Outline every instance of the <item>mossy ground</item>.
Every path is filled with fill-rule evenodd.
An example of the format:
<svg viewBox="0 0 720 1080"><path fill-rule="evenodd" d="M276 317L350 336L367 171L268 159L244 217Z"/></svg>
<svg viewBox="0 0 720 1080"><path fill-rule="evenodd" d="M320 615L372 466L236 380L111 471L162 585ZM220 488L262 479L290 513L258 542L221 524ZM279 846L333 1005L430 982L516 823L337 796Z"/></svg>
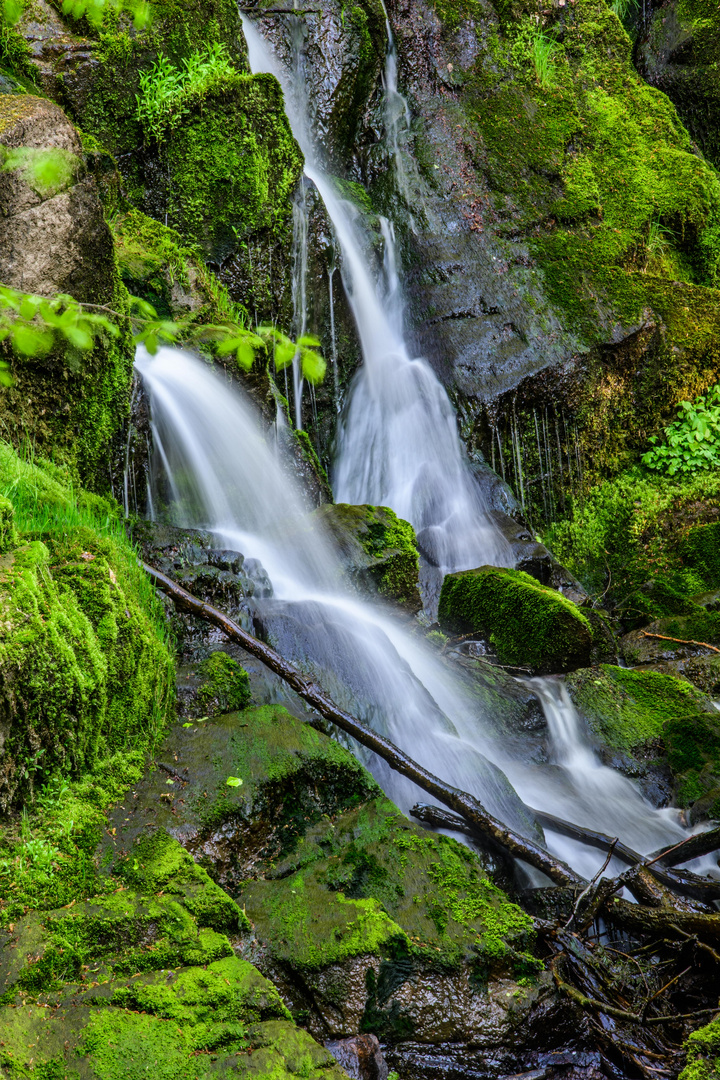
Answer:
<svg viewBox="0 0 720 1080"><path fill-rule="evenodd" d="M455 634L475 633L488 638L502 663L529 668L538 673L565 671L588 662L592 648L592 630L587 618L576 605L554 590L543 586L526 573L489 567L447 575L443 582L439 606L439 619L443 628Z"/></svg>

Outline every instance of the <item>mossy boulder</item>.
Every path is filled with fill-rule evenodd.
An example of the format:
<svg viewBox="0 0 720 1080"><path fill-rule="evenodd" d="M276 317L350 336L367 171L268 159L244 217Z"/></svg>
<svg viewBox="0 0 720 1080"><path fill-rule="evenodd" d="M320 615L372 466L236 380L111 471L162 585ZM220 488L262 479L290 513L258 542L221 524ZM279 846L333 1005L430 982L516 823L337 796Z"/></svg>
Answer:
<svg viewBox="0 0 720 1080"><path fill-rule="evenodd" d="M686 681L662 672L637 670L604 665L597 668L574 672L565 680L573 701L601 745L627 752L642 759L652 758L665 760L673 775L675 801L680 807L687 807L703 798L702 815L716 817L720 811L720 718L710 699Z"/></svg>
<svg viewBox="0 0 720 1080"><path fill-rule="evenodd" d="M4 1076L18 1080L32 1070L47 1076L73 1076L78 1068L92 1080L129 1080L150 1070L168 1080L197 1080L197 1055L211 1053L217 1075L284 1078L300 1074L312 1080L342 1080L330 1054L294 1026L277 990L250 963L235 956L231 942L250 930L246 916L177 843L163 833L150 838L127 865L114 868L120 876L109 878L103 895L53 911L32 914L0 931L3 947L0 956L0 1065Z"/></svg>
<svg viewBox="0 0 720 1080"><path fill-rule="evenodd" d="M216 651L206 660L200 663L197 670L200 680L198 691L198 703L202 709L211 709L216 712L226 712L242 710L250 704L251 694L248 674L237 661L223 651Z"/></svg>
<svg viewBox="0 0 720 1080"><path fill-rule="evenodd" d="M19 799L32 799L37 788L55 774L76 778L119 751L149 749L163 730L173 701L174 667L164 636L161 611L118 524L114 530L89 508L83 510L49 470L21 463L7 446L1 452L14 477L6 475L24 526L32 530L0 558L0 607L5 630L0 645L0 734L0 805L5 811ZM35 484L49 494L48 502L35 502L39 494Z"/></svg>
<svg viewBox="0 0 720 1080"><path fill-rule="evenodd" d="M167 847L167 834L174 836L229 893L252 924L252 934L236 939L241 954L275 982L293 1013L318 1037L345 1037L367 1029L401 1042L422 1028L429 1041L443 1041L439 1032L466 1042L480 1027L487 1028L495 1014L485 991L499 994L502 985L513 995L519 978L532 978L542 967L534 957L532 921L491 882L479 857L455 841L429 833L407 820L383 794L361 764L342 745L277 706L267 706L176 727L155 756L162 767L145 777L111 814L100 859L120 880L142 895L171 894L172 886L146 867L171 864L178 847ZM545 984L534 985L511 999L520 1016L532 1008ZM434 987L443 978L455 1007L440 1009ZM499 1039L510 1038L507 1010L496 1018Z"/></svg>
<svg viewBox="0 0 720 1080"><path fill-rule="evenodd" d="M442 628L454 634L473 633L488 639L502 663L531 669L536 673L562 672L588 664L593 646L592 628L585 614L572 602L554 590L544 587L526 573L487 566L473 570L447 575L443 581L439 606L439 618Z"/></svg>
<svg viewBox="0 0 720 1080"><path fill-rule="evenodd" d="M697 1030L690 1035L685 1045L687 1053L687 1061L685 1067L680 1075L679 1080L716 1080L720 1075L720 1020L714 1019L711 1023Z"/></svg>
<svg viewBox="0 0 720 1080"><path fill-rule="evenodd" d="M362 594L378 595L410 612L417 612L422 605L418 587L419 556L412 524L401 519L389 508L366 505L326 504L315 511L314 517L330 535L335 544L345 575L353 587Z"/></svg>

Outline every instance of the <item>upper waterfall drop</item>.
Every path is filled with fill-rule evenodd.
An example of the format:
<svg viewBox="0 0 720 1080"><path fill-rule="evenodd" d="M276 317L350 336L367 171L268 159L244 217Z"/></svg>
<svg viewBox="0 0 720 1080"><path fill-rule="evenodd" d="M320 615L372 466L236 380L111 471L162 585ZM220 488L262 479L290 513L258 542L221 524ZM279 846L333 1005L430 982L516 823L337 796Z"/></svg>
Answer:
<svg viewBox="0 0 720 1080"><path fill-rule="evenodd" d="M305 83L299 68L294 72L285 69L247 17L242 17L252 71L275 74L284 89L288 119L306 158L305 172L320 194L332 223L342 255L342 279L358 332L364 363L354 378L348 404L339 426L333 484L336 501L388 505L415 526L419 544L428 561L444 572L487 564L513 565L510 547L489 518L458 436L455 416L448 396L426 360L412 357L404 337L401 290L382 273L374 275L368 252L372 249L357 207L341 197L316 148L309 120ZM387 266L396 264L392 228L384 230ZM398 94L394 81L385 90Z"/></svg>

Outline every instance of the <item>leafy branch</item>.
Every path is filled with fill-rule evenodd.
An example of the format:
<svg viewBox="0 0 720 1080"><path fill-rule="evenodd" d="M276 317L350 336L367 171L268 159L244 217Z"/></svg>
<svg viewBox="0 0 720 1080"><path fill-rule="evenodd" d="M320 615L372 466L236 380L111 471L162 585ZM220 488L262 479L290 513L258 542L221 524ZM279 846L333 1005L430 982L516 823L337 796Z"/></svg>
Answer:
<svg viewBox="0 0 720 1080"><path fill-rule="evenodd" d="M109 306L79 302L67 294L46 297L24 293L6 286L0 286L0 342L6 341L16 354L30 358L47 355L56 345L63 343L82 353L93 349L98 334L119 335L118 324L129 318L133 328L133 341L155 355L161 344L211 343L220 357L234 354L240 368L249 372L259 351L271 353L276 368L281 370L299 357L304 377L314 383L321 382L327 365L318 350L320 343L316 338L305 335L296 342L272 326L262 325L256 333L237 322L229 321L217 324L197 324L191 318L175 321L160 318L152 304L131 295L129 312L119 312ZM0 385L10 386L13 382L8 363L0 361Z"/></svg>

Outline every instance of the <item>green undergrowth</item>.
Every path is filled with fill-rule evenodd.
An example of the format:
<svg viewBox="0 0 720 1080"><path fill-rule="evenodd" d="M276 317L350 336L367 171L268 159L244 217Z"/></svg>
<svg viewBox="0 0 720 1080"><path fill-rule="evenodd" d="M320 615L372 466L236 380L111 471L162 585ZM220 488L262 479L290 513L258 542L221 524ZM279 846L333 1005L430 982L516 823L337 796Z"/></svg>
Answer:
<svg viewBox="0 0 720 1080"><path fill-rule="evenodd" d="M629 628L663 616L692 614L697 611L692 596L720 587L720 557L718 551L717 497L720 493L720 472L716 469L687 477L660 477L637 466L592 489L584 500L575 502L567 519L553 524L542 537L560 561L578 577L592 595L619 614Z"/></svg>
<svg viewBox="0 0 720 1080"><path fill-rule="evenodd" d="M502 663L529 668L538 673L558 672L588 664L593 646L593 631L586 615L571 601L555 590L540 585L536 579L521 571L486 567L445 576L441 592L438 617L443 628L455 634L474 633L488 638Z"/></svg>
<svg viewBox="0 0 720 1080"><path fill-rule="evenodd" d="M32 805L38 790L54 778L78 779L115 755L144 753L158 741L171 710L174 693L174 668L161 607L137 562L113 505L93 496L74 490L66 472L48 463L22 461L7 444L0 444L0 491L15 509L16 544L1 557L0 592L5 630L0 652L6 732L0 779L0 795L4 811L21 800Z"/></svg>
<svg viewBox="0 0 720 1080"><path fill-rule="evenodd" d="M167 132L177 128L184 118L195 108L202 105L210 93L218 93L231 87L238 74L231 63L228 51L224 43L217 42L210 45L203 51L195 52L183 61L182 68L178 68L166 57L161 54L151 70L140 73L140 90L137 113L139 121L148 140L152 137L160 143Z"/></svg>

